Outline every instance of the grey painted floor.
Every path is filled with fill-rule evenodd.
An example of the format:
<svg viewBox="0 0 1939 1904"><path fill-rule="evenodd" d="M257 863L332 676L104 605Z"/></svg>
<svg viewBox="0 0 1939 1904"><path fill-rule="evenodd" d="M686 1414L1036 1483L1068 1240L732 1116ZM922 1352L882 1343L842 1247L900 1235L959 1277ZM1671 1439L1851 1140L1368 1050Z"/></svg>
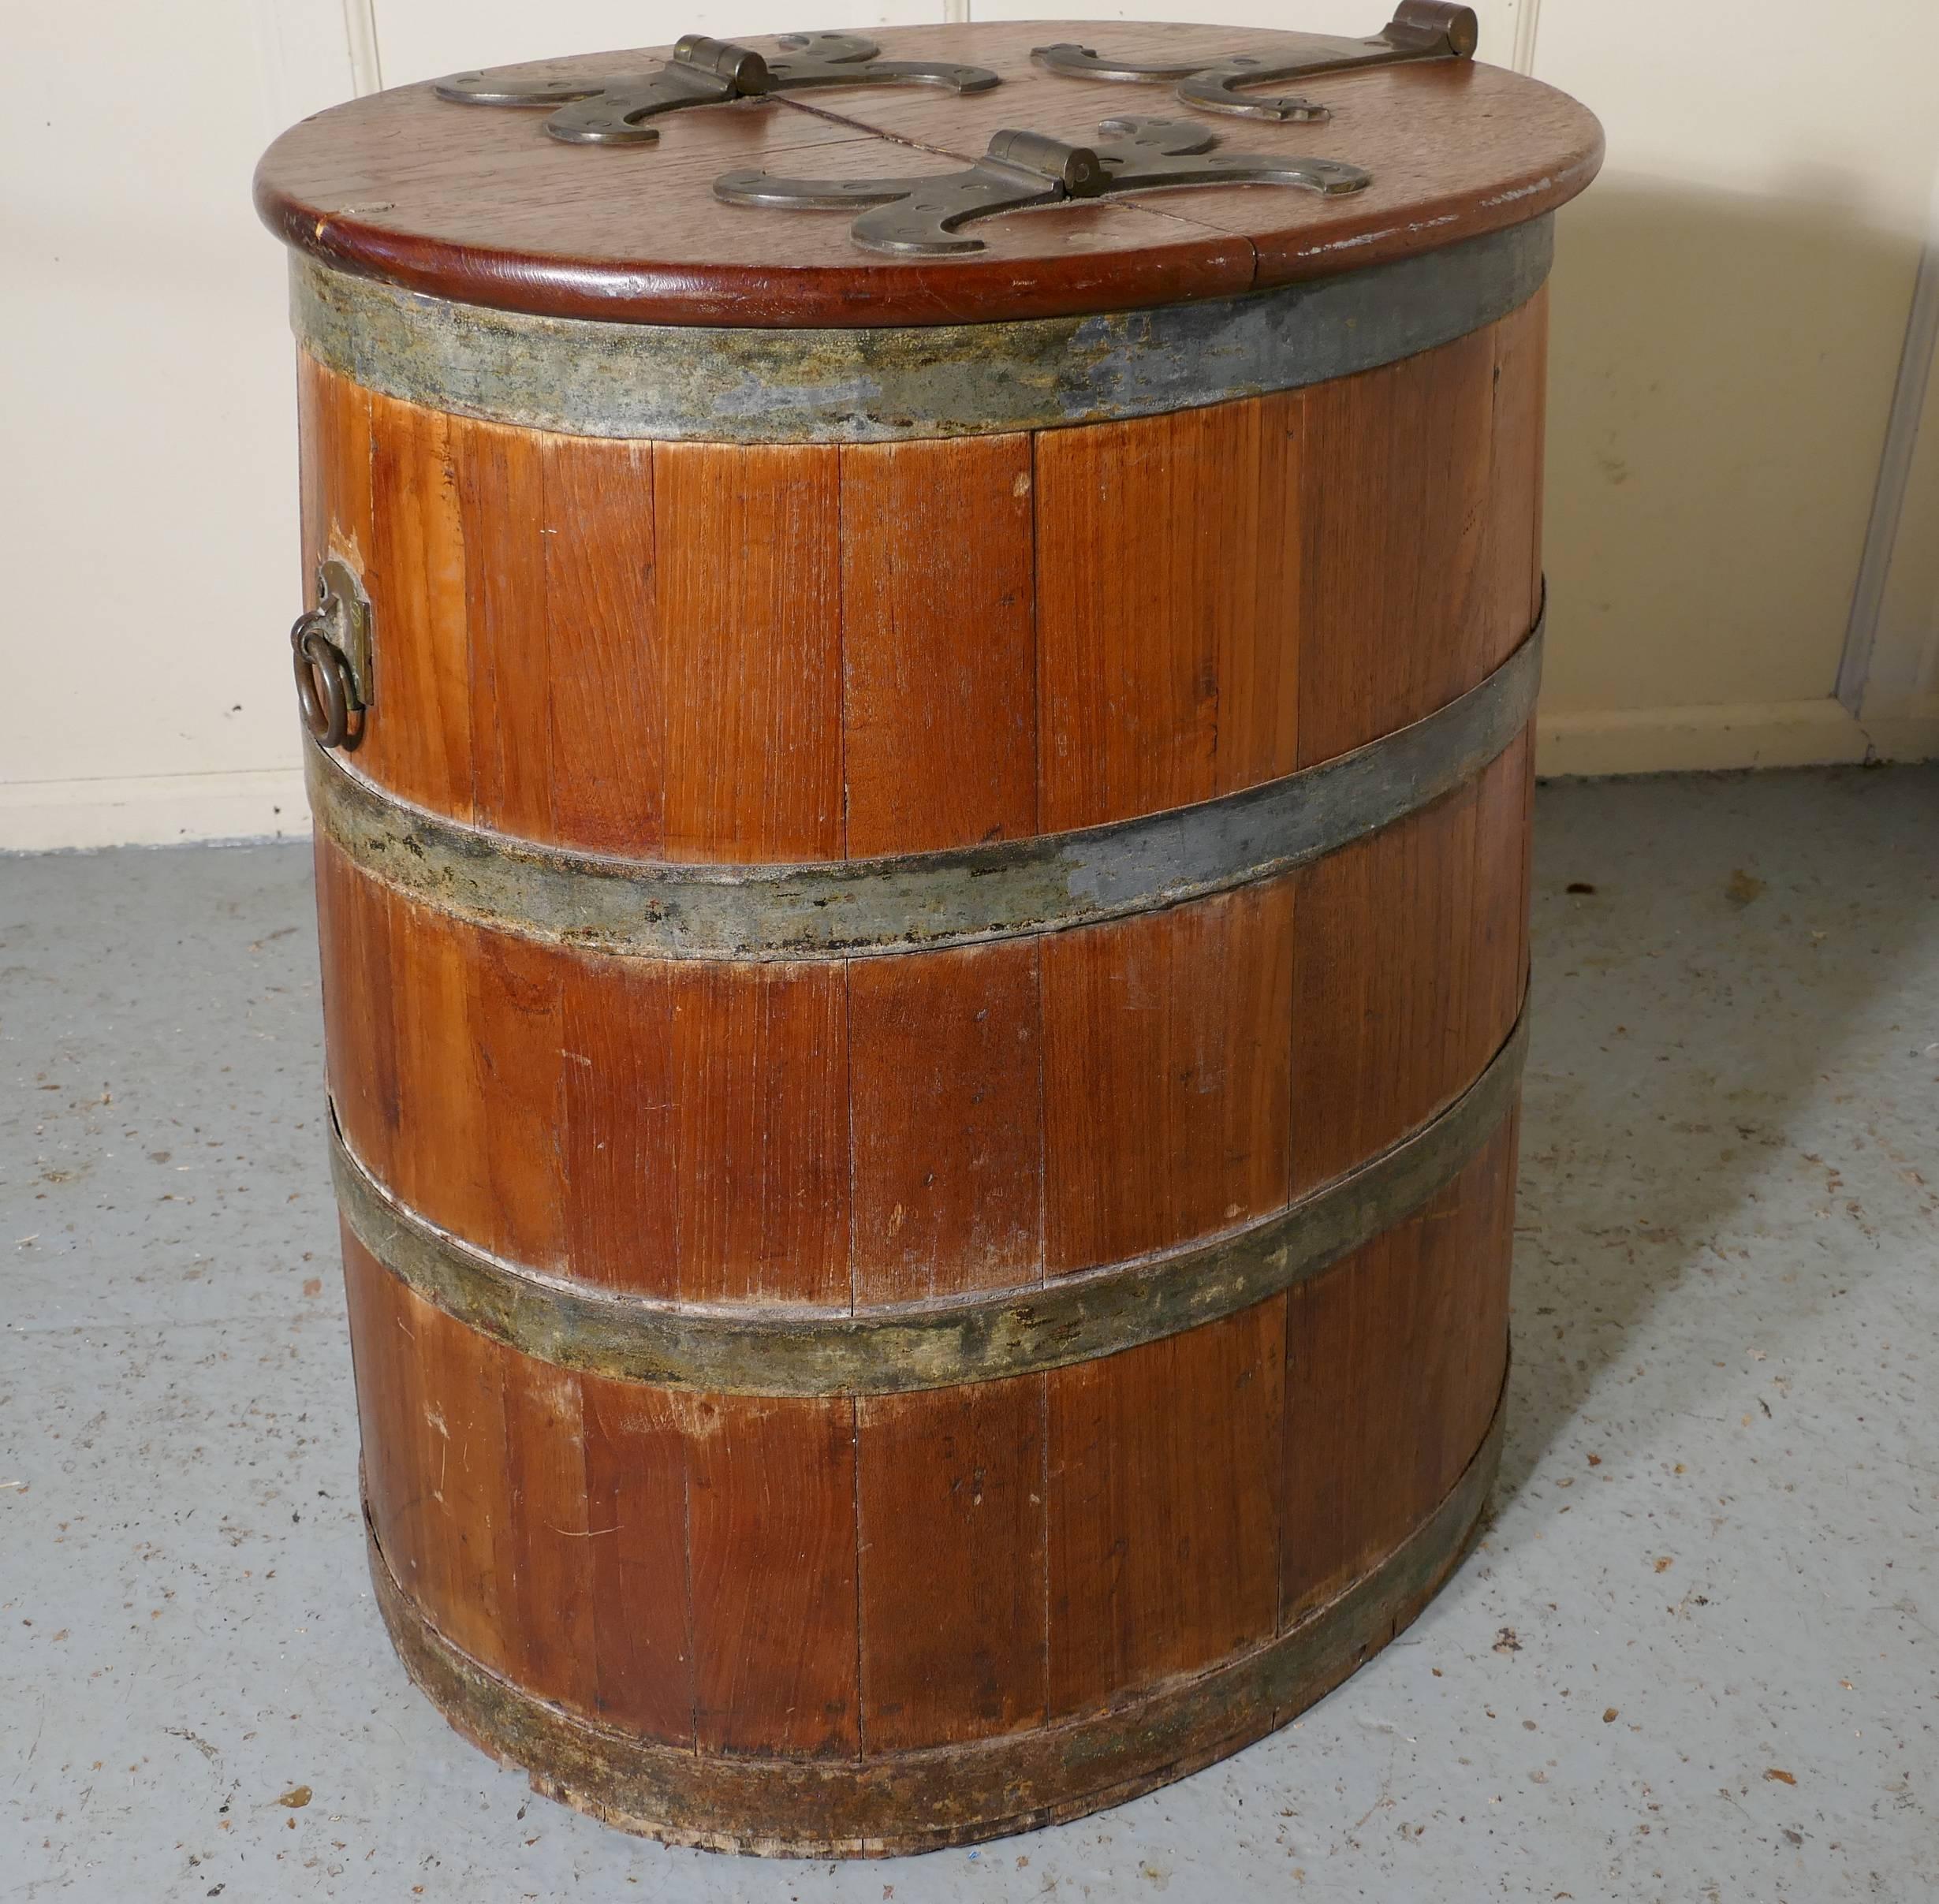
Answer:
<svg viewBox="0 0 1939 1904"><path fill-rule="evenodd" d="M1107 1898L1919 1900L1939 1889L1939 769L1899 769L1556 786L1540 802L1535 1041L1528 1088L1510 1433L1496 1520L1481 1552L1404 1639L1285 1734L1124 1810L1024 1839L890 1865L762 1865L631 1841L535 1798L447 1731L392 1663L366 1587L354 1499L352 1404L318 1113L321 1092L307 857L300 848L195 848L0 862L0 1896L10 1900L378 1900Z"/></svg>

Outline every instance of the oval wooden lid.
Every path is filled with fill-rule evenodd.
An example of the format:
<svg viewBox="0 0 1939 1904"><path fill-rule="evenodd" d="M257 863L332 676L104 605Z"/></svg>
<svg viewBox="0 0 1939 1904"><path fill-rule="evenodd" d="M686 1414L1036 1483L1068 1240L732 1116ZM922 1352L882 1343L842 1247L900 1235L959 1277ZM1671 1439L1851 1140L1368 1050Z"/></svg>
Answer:
<svg viewBox="0 0 1939 1904"><path fill-rule="evenodd" d="M255 177L258 210L285 243L329 264L446 299L559 318L754 327L917 325L1047 317L1220 296L1385 263L1538 217L1582 191L1601 162L1602 129L1587 109L1543 84L1470 60L1437 59L1313 76L1259 90L1304 95L1331 108L1329 122L1281 123L1200 111L1178 101L1169 83L1132 85L1061 77L1031 63L1033 47L1072 40L1113 57L1169 62L1295 50L1300 35L1194 24L1004 22L869 31L885 58L956 61L995 70L999 87L960 96L927 86L823 88L685 109L660 117L655 145L572 145L547 136L544 110L448 102L427 84L393 89L326 110L287 131L266 153ZM1339 198L1274 184L1194 187L1010 212L971 226L986 248L964 256L907 259L864 251L849 236L849 214L727 206L713 196L713 180L736 170L836 179L952 173L980 158L995 131L1021 128L1076 145L1096 142L1099 120L1124 113L1202 123L1226 152L1333 157L1370 173L1367 188ZM639 73L669 57L663 48L552 61L503 70L527 79ZM771 38L745 43L779 60Z"/></svg>

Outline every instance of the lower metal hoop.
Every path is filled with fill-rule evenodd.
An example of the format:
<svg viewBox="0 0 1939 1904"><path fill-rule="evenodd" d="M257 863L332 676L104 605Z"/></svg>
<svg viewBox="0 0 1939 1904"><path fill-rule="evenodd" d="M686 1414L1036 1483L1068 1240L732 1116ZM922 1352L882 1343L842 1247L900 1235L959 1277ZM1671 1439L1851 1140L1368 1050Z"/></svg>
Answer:
<svg viewBox="0 0 1939 1904"><path fill-rule="evenodd" d="M1261 1738L1316 1702L1409 1625L1452 1574L1478 1533L1501 1457L1506 1381L1490 1423L1463 1475L1429 1516L1337 1598L1283 1633L1192 1679L1144 1694L1107 1712L1001 1738L852 1761L736 1754L714 1756L630 1735L565 1711L495 1675L442 1634L396 1578L365 1515L371 1573L381 1614L408 1674L455 1729L501 1761L528 1772L534 1790L623 1829L678 1844L767 1855L877 1857L915 1854L1072 1820L1178 1779Z"/></svg>

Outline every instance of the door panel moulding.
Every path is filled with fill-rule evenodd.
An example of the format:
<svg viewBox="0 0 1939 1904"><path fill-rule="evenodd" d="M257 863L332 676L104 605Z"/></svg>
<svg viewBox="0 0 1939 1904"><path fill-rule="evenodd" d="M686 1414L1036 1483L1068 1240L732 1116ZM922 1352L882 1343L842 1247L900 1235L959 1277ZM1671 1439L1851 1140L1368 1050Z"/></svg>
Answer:
<svg viewBox="0 0 1939 1904"><path fill-rule="evenodd" d="M1856 716L1878 711L1874 687L1886 686L1896 701L1904 695L1904 683L1917 679L1922 657L1881 653L1881 619L1891 571L1905 538L1921 534L1920 526L1906 521L1905 505L1913 477L1939 332L1939 177L1936 177L1880 464L1879 472L1835 689L1839 702ZM1930 643L1930 626L1893 638L1920 646Z"/></svg>
<svg viewBox="0 0 1939 1904"><path fill-rule="evenodd" d="M375 13L375 0L341 0L344 22L356 94L360 97L382 90L382 62Z"/></svg>

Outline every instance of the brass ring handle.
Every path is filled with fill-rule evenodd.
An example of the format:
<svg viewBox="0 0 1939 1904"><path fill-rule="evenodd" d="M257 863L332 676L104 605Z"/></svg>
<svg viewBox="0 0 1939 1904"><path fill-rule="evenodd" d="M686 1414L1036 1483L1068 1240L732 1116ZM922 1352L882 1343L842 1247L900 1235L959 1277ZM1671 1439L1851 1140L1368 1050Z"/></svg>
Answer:
<svg viewBox="0 0 1939 1904"><path fill-rule="evenodd" d="M367 726L374 689L372 620L368 598L356 572L341 558L332 556L319 563L316 581L316 605L298 617L290 629L293 669L302 717L308 732L323 747L352 750L359 745Z"/></svg>
<svg viewBox="0 0 1939 1904"><path fill-rule="evenodd" d="M311 610L298 617L290 630L293 671L302 717L308 731L326 749L355 744L349 731L353 695L349 660L330 639L327 617L323 611Z"/></svg>

